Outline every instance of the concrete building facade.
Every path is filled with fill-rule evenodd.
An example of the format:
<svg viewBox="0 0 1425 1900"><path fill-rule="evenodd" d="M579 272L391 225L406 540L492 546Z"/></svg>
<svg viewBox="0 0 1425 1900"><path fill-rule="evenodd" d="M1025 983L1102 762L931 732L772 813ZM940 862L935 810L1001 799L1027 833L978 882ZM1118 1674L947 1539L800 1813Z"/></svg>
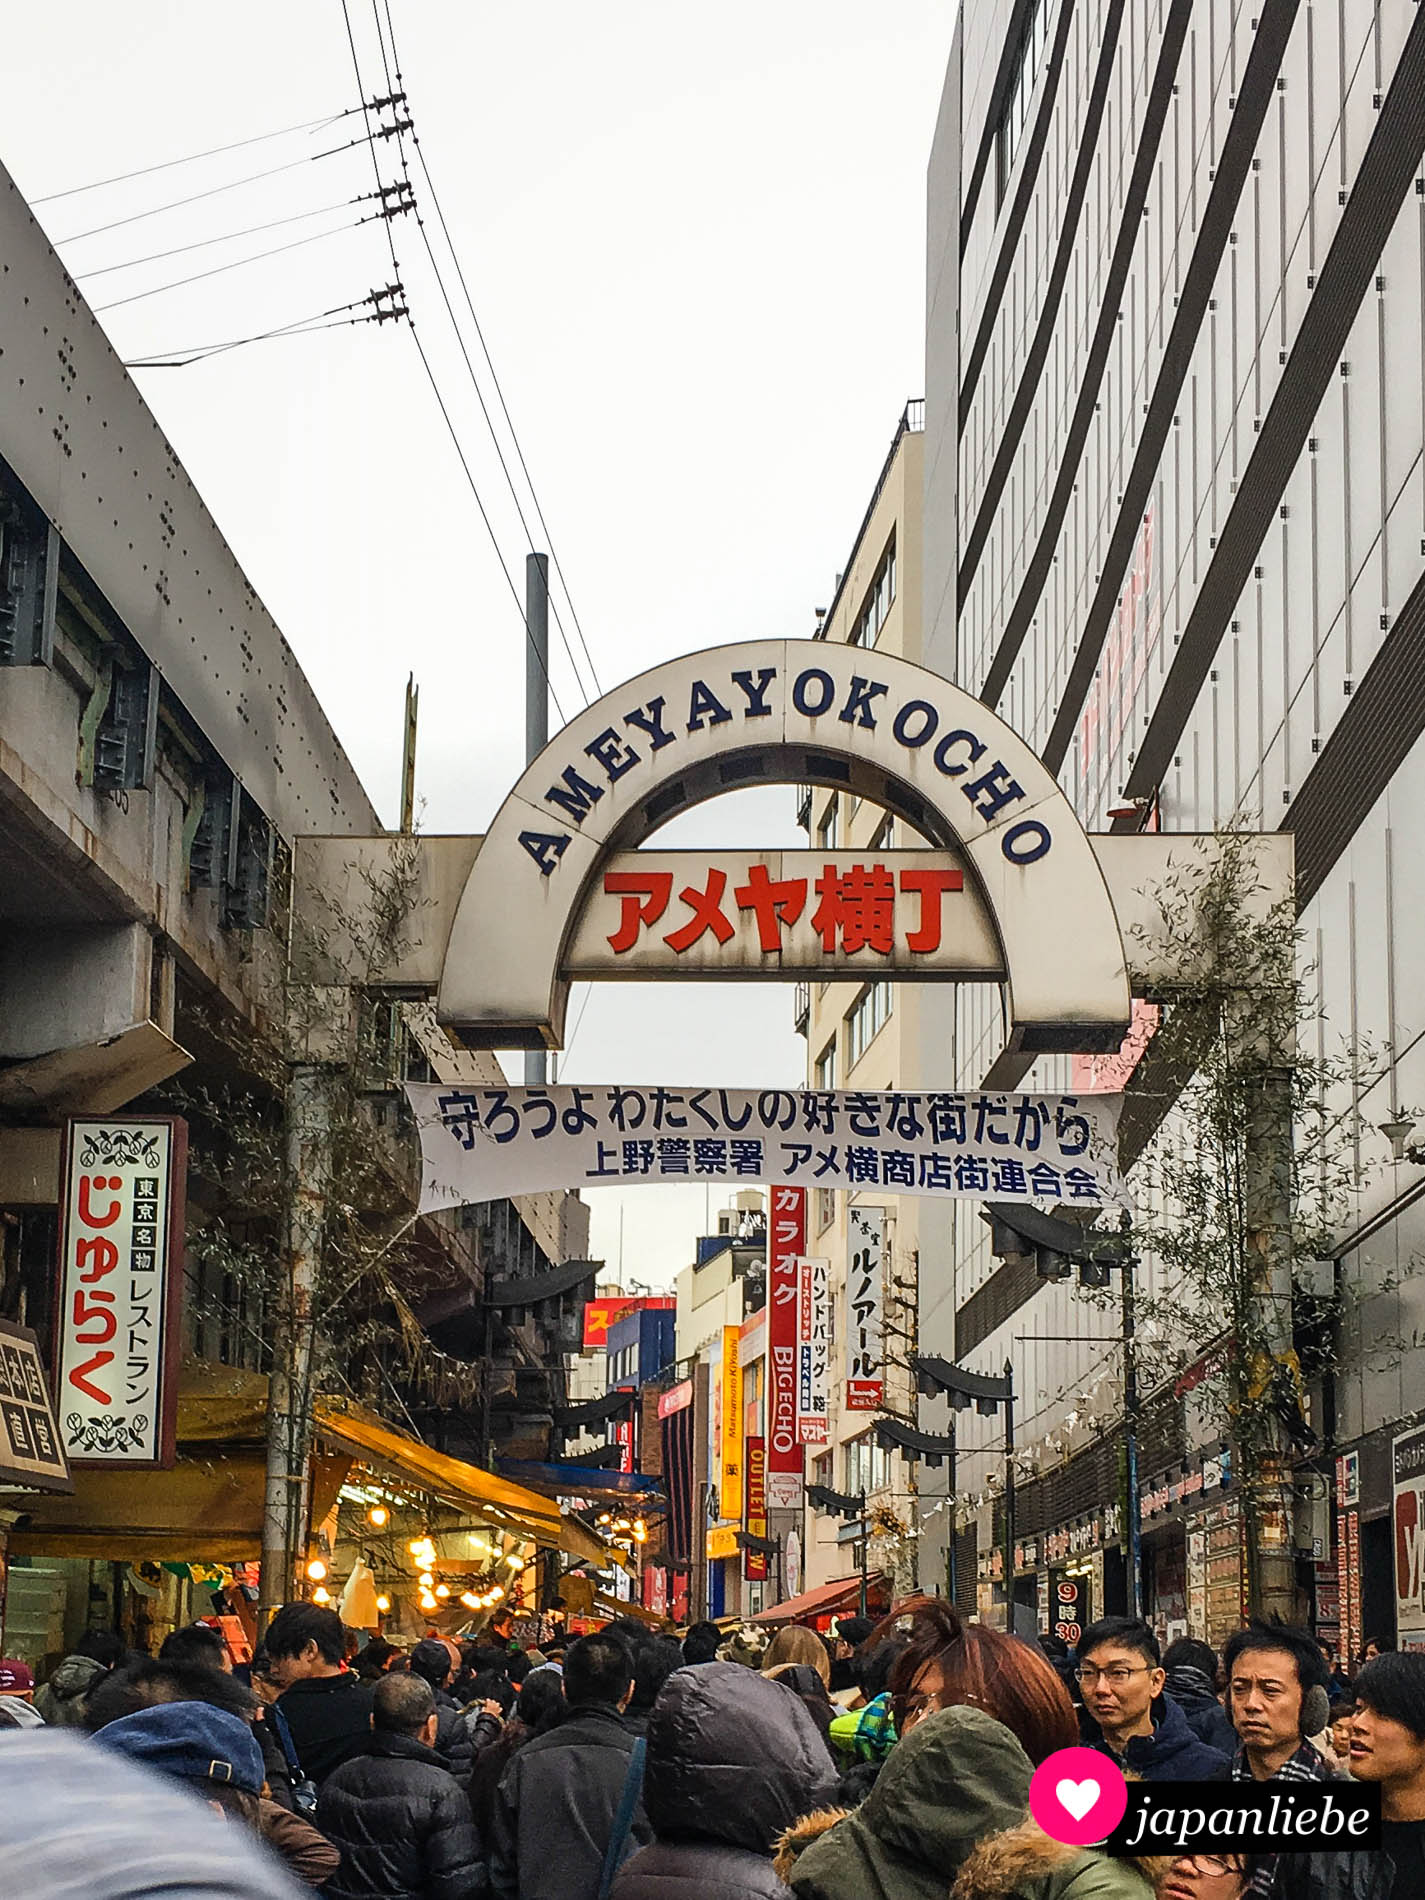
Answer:
<svg viewBox="0 0 1425 1900"><path fill-rule="evenodd" d="M1356 1194L1331 1251L1354 1315L1336 1372L1310 1398L1317 1445L1297 1488L1331 1481L1338 1453L1359 1459L1323 1561L1298 1563L1301 1606L1342 1647L1393 1628L1390 1443L1423 1403L1420 1171L1380 1131L1422 1096L1422 900L1415 836L1425 800L1425 366L1420 343L1420 287L1425 278L1425 18L1406 0L1269 0L1247 9L1218 0L991 0L961 12L928 171L925 660L997 709L1042 754L1090 829L1205 831L1233 823L1294 834L1303 956L1322 1001L1322 1035L1362 1052L1355 1089ZM1035 1461L1020 1492L1020 1598L1043 1612L1052 1577L1068 1566L1086 1579L1090 1615L1123 1599L1120 1488L1104 1446L1117 1426L1121 1359L1110 1315L995 1258L973 1206L956 1213L949 1296L925 1320L927 1343L986 1373L1012 1361L1021 1393L1020 1432ZM1146 1605L1165 1631L1204 1623L1208 1566L1231 1570L1219 1448L1199 1435L1189 1392L1165 1390L1144 1452ZM991 1576L997 1421L961 1418L960 1597L1003 1614L1003 1580ZM953 1056L962 1084L977 1082L1000 1044L997 1011L968 990L955 1005ZM1084 1072L1041 1062L1034 1082L1084 1082ZM1364 1592L1349 1609L1345 1577L1351 1550Z"/></svg>

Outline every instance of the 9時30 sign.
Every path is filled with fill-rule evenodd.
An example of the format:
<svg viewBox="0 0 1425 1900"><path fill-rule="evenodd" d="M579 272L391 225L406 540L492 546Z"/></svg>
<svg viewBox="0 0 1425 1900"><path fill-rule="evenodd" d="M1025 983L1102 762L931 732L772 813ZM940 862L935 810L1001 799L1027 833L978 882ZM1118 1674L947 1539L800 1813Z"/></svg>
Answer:
<svg viewBox="0 0 1425 1900"><path fill-rule="evenodd" d="M66 1124L58 1280L56 1408L64 1448L72 1462L167 1467L174 1462L177 1321L186 1156L186 1123L174 1118L118 1119L73 1119Z"/></svg>

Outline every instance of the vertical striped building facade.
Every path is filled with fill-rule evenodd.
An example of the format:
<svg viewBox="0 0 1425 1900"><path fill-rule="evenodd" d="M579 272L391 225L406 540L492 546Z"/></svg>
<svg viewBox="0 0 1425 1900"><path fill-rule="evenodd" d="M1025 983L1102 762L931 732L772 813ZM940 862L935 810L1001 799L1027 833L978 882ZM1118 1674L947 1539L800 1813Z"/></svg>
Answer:
<svg viewBox="0 0 1425 1900"><path fill-rule="evenodd" d="M1388 0L982 0L962 10L929 167L924 567L925 660L997 709L1055 770L1088 828L1203 832L1231 822L1294 833L1303 944L1322 1000L1322 1047L1373 1045L1355 1087L1361 1186L1335 1246L1334 1272L1352 1300L1339 1369L1311 1398L1323 1477L1352 1450L1366 1632L1391 1629L1390 1440L1425 1408L1425 1170L1392 1156L1381 1126L1425 1100L1425 394L1425 6ZM993 1255L972 1207L957 1214L945 1257L923 1264L924 1345L988 1373L1015 1365L1023 1462L1017 1599L1041 1615L1061 1572L1083 1577L1090 1614L1122 1605L1119 1354L1112 1314ZM1208 1573L1230 1582L1223 1515L1233 1485L1186 1389L1152 1394L1142 1448L1147 1609L1162 1629L1202 1621ZM1002 1420L960 1417L958 1587L961 1602L1002 1614L1003 1579L992 1575ZM945 1028L961 1085L978 1082L1002 1041L996 1007L967 989ZM1344 1644L1334 1516L1327 1563L1299 1562L1303 1608ZM946 1561L928 1530L922 1577ZM1035 1082L1083 1080L1041 1063ZM927 1401L924 1422L943 1429L944 1408Z"/></svg>

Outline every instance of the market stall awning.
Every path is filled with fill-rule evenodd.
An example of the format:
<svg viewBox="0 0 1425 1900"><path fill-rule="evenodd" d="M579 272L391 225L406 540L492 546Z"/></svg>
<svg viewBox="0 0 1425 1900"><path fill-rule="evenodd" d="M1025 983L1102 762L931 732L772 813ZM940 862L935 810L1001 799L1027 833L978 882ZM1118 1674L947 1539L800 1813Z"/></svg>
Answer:
<svg viewBox="0 0 1425 1900"><path fill-rule="evenodd" d="M749 1619L752 1623L761 1625L794 1622L809 1616L833 1613L851 1608L859 1601L860 1577L855 1575L825 1584L763 1611Z"/></svg>
<svg viewBox="0 0 1425 1900"><path fill-rule="evenodd" d="M79 1467L73 1471L74 1491L68 1495L15 1494L5 1499L6 1509L24 1513L7 1539L10 1555L120 1562L158 1561L230 1563L259 1560L266 1465L258 1448L235 1448L223 1456L183 1457L169 1470ZM332 1508L350 1465L349 1456L319 1456L313 1460L313 1510L319 1519Z"/></svg>
<svg viewBox="0 0 1425 1900"><path fill-rule="evenodd" d="M547 1498L562 1496L607 1499L628 1499L643 1504L662 1500L662 1479L638 1473L627 1473L595 1465L503 1459L495 1461L504 1476Z"/></svg>
<svg viewBox="0 0 1425 1900"><path fill-rule="evenodd" d="M618 1555L588 1528L561 1513L554 1502L506 1479L437 1450L403 1434L365 1409L320 1398L314 1408L318 1436L352 1453L359 1460L416 1489L424 1491L459 1509L471 1510L496 1527L603 1566L618 1560Z"/></svg>

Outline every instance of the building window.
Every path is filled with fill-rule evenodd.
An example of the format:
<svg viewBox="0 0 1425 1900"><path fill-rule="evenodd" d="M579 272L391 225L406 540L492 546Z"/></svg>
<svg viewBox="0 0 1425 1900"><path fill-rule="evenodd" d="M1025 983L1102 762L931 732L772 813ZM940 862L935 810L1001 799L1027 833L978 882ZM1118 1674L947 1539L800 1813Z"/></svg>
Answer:
<svg viewBox="0 0 1425 1900"><path fill-rule="evenodd" d="M816 833L818 848L825 850L836 850L839 845L839 801L834 795L824 812Z"/></svg>
<svg viewBox="0 0 1425 1900"><path fill-rule="evenodd" d="M1003 202L1028 113L1028 106L1035 87L1047 39L1046 7L1043 0L1031 0L1030 12L1022 33L996 134L996 153L997 209Z"/></svg>
<svg viewBox="0 0 1425 1900"><path fill-rule="evenodd" d="M867 988L845 1019L847 1035L846 1064L848 1072L856 1065L880 1029L890 1017L892 1010L893 988L889 982L876 982Z"/></svg>
<svg viewBox="0 0 1425 1900"><path fill-rule="evenodd" d="M894 818L887 812L878 826L868 846L869 851L875 852L892 849Z"/></svg>
<svg viewBox="0 0 1425 1900"><path fill-rule="evenodd" d="M888 1488L890 1483L890 1454L876 1442L870 1432L847 1442L843 1448L845 1464L845 1493L849 1496L859 1496Z"/></svg>
<svg viewBox="0 0 1425 1900"><path fill-rule="evenodd" d="M828 1451L817 1455L812 1464L813 1482L830 1489L833 1485L832 1453Z"/></svg>
<svg viewBox="0 0 1425 1900"><path fill-rule="evenodd" d="M828 1091L836 1088L836 1040L833 1036L817 1058L814 1067L814 1082L817 1090Z"/></svg>
<svg viewBox="0 0 1425 1900"><path fill-rule="evenodd" d="M896 553L894 535L880 563L848 638L848 645L873 647L877 641L895 597L896 579Z"/></svg>
<svg viewBox="0 0 1425 1900"><path fill-rule="evenodd" d="M833 1224L836 1216L836 1196L834 1190L819 1188L816 1192L816 1228L819 1233Z"/></svg>

